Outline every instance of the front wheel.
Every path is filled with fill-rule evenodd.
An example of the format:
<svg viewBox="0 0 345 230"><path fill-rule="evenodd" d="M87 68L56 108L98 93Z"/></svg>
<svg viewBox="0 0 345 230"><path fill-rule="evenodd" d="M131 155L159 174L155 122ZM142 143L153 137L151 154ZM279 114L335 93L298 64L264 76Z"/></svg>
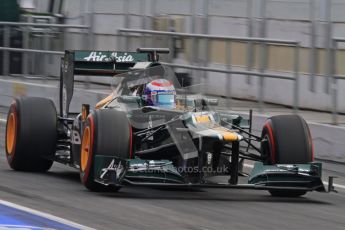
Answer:
<svg viewBox="0 0 345 230"><path fill-rule="evenodd" d="M103 109L105 110L97 110L88 116L83 132L80 157L80 174L81 180L85 187L91 191L99 192L110 191L117 191L121 188L118 186L105 186L95 181L94 172L94 161L96 155L101 155L112 156L123 159L127 159L131 158L132 144L132 131L129 122L125 113L114 110Z"/></svg>
<svg viewBox="0 0 345 230"><path fill-rule="evenodd" d="M274 116L268 119L264 125L261 136L263 141L261 147L262 156L264 159L264 164L306 164L312 162L314 159L313 146L309 128L305 120L301 117L297 115L281 115L277 116ZM272 196L296 197L304 195L307 192L296 190L284 191L279 189L269 191Z"/></svg>

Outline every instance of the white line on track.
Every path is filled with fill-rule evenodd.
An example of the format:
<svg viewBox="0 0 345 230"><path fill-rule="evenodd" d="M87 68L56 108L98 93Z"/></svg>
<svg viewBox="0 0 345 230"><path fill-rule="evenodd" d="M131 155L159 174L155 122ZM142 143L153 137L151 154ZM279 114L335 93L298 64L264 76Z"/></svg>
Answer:
<svg viewBox="0 0 345 230"><path fill-rule="evenodd" d="M337 184L334 183L333 186L339 188L345 189L345 185ZM254 168L254 165L244 163L243 165L246 167L250 168ZM328 185L328 182L324 181L322 182L326 185Z"/></svg>
<svg viewBox="0 0 345 230"><path fill-rule="evenodd" d="M85 226L79 224L62 218L51 215L47 213L42 212L32 209L16 204L6 201L0 199L0 204L13 208L35 215L63 224L68 225L75 228L80 229L90 230L94 230L95 229Z"/></svg>
<svg viewBox="0 0 345 230"><path fill-rule="evenodd" d="M0 122L2 123L6 123L6 119L1 119L0 117Z"/></svg>
<svg viewBox="0 0 345 230"><path fill-rule="evenodd" d="M345 189L345 186L344 185L336 184L333 183L333 186L337 188ZM322 182L327 186L328 186L328 182L324 181Z"/></svg>

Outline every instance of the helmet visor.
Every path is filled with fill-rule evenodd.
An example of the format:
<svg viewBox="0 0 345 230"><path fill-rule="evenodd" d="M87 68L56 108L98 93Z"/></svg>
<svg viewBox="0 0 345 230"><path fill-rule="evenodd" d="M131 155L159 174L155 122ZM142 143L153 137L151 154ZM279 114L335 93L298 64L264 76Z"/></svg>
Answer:
<svg viewBox="0 0 345 230"><path fill-rule="evenodd" d="M158 94L157 97L157 103L162 104L173 104L175 101L175 95L173 94Z"/></svg>

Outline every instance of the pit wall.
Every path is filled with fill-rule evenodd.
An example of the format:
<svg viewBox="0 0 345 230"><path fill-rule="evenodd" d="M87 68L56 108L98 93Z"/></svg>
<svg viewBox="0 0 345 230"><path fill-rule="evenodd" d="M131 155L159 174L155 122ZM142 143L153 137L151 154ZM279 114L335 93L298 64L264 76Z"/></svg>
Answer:
<svg viewBox="0 0 345 230"><path fill-rule="evenodd" d="M223 73L207 73L206 75L201 71L194 71L179 69L177 71L186 71L192 76L192 84L197 84L201 83L208 86L206 92L213 95L222 96L227 96L231 95L231 97L259 101L260 97L260 77L256 76L247 76L236 74L232 74L228 75ZM300 74L298 78L298 107L305 109L312 109L320 111L332 111L333 107L331 90L326 91L325 86L327 78L323 76L314 76L314 81L315 87L314 91L310 90L311 84L309 75ZM265 78L263 86L263 96L262 100L265 102L289 106L293 108L294 102L296 82L292 80L283 79ZM337 91L337 110L340 114L345 112L345 101L341 99L345 97L345 80L337 80L337 83L332 87L336 87ZM225 69L224 65L213 64L207 67ZM232 67L232 70L245 70L245 69L238 67ZM270 74L282 74L279 72L269 71ZM178 64L186 64L186 62L177 61Z"/></svg>
<svg viewBox="0 0 345 230"><path fill-rule="evenodd" d="M345 112L345 101L339 99L344 98L345 90L343 80L326 89L327 70L326 65L329 59L326 55L330 37L345 37L345 0L299 0L295 1L281 0L205 0L201 1L189 0L118 0L70 0L64 2L62 12L66 17L65 24L82 24L91 26L92 43L85 48L83 41L86 35L77 30L68 29L69 33L64 35L64 49L125 50L118 35L118 29L123 28L158 30L192 33L201 33L213 35L252 37L265 37L275 39L285 39L297 41L301 44L299 70L301 74L299 91L300 99L299 105L304 108L331 111L331 102L330 89L335 86L338 90L338 102L339 112ZM189 65L191 53L195 52L196 59L192 61L198 65L204 65L207 56L211 66L224 66L226 59L224 42L214 41L210 42L210 52L206 53L205 46L201 40L199 49L193 49L190 40L186 39L182 59ZM293 53L291 48L269 45L267 70L293 75ZM265 93L265 101L292 106L291 101L293 90L290 81L267 79ZM239 97L257 99L258 92L256 79L254 85L249 85L237 76L238 80L234 80L234 97ZM233 68L240 67L247 68L247 58L246 43L239 43L233 42L232 47L231 61ZM140 39L128 38L129 50L133 51L140 46L153 47L167 47L167 38L162 38L156 42L148 38L144 45ZM339 44L336 66L336 74L345 75L345 65L341 65L345 60L344 44ZM59 77L59 58L55 57L53 66L44 65L45 73ZM260 49L259 45L254 45L253 62L253 68L259 68L260 58ZM220 75L211 73L212 81L222 83L212 91L218 92L224 88L223 80L218 81ZM37 10L42 12L48 8L48 2L44 0L36 0ZM315 81L315 89L311 90L310 82ZM314 60L314 65L309 64Z"/></svg>

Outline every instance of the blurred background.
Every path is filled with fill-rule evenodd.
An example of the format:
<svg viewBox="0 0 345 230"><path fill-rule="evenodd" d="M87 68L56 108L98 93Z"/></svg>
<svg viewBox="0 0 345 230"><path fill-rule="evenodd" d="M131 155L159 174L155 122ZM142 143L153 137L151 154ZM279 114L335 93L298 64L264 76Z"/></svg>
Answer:
<svg viewBox="0 0 345 230"><path fill-rule="evenodd" d="M65 49L134 51L139 47L169 47L171 51L169 55L161 57L163 61L172 65L180 76L184 76L188 84L210 84L206 93L217 96L254 101L258 112L265 112L269 104L282 105L296 112L302 109L327 112L327 123L343 124L345 120L342 116L345 111L345 77L345 49L345 2L341 0L16 0L0 0L0 76L15 78L59 78L60 60Z"/></svg>

